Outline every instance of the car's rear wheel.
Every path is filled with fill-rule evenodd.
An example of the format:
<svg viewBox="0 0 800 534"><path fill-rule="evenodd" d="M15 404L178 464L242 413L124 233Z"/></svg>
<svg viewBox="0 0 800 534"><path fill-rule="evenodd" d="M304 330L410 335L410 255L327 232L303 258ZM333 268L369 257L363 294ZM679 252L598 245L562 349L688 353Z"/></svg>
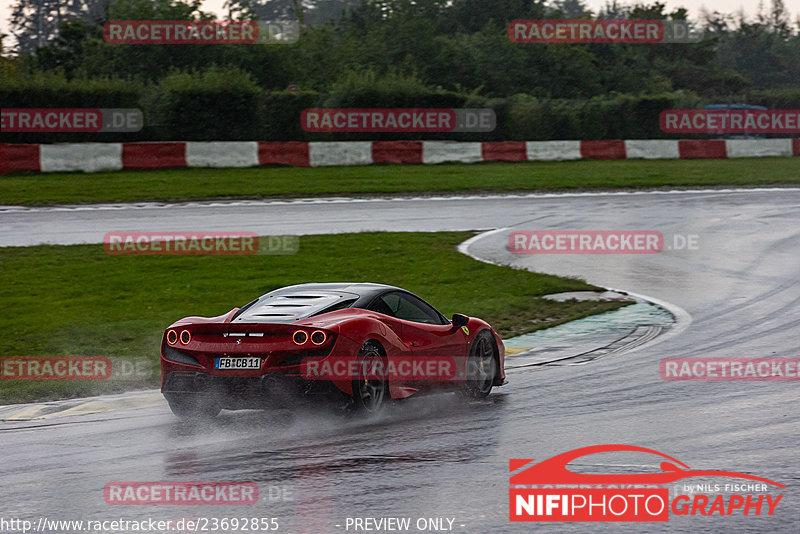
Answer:
<svg viewBox="0 0 800 534"><path fill-rule="evenodd" d="M220 413L221 409L218 403L211 399L196 394L188 393L189 394L165 395L171 410L173 414L183 419L208 419L216 417Z"/></svg>
<svg viewBox="0 0 800 534"><path fill-rule="evenodd" d="M462 392L467 398L483 398L489 395L495 381L498 369L495 345L494 340L489 332L485 330L477 335L469 354L466 365L466 380Z"/></svg>
<svg viewBox="0 0 800 534"><path fill-rule="evenodd" d="M388 383L385 377L386 357L381 346L377 342L369 341L361 348L357 359L359 376L353 383L353 406L356 412L375 413L381 410L388 401Z"/></svg>

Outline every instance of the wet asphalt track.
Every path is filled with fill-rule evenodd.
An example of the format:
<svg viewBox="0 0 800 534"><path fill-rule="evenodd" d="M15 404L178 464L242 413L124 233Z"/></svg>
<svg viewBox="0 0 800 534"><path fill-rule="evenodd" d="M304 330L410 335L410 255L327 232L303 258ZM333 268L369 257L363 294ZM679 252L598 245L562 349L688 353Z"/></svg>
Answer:
<svg viewBox="0 0 800 534"><path fill-rule="evenodd" d="M651 229L661 231L670 245L673 234L698 235L699 250L668 250L656 255L599 256L595 255L513 256L504 249L508 230L488 234L471 242L467 252L480 258L546 272L581 276L593 283L648 295L686 310L681 324L637 350L606 355L584 364L523 367L509 371L509 383L484 401L466 404L451 395L408 400L375 419L355 420L315 409L302 412L225 412L212 424L194 425L177 422L165 405L49 419L1 422L0 504L2 517L66 519L175 519L183 517L278 517L282 533L344 533L346 517L453 517L453 532L614 531L797 532L800 528L800 474L797 382L665 382L659 377L658 360L676 356L798 356L800 309L800 190L773 191L584 195L294 203L243 203L205 207L68 210L6 210L0 213L3 245L36 242L97 242L105 231L123 229L226 229L298 234L364 230L536 229ZM667 524L511 524L508 520L508 458L546 458L578 447L606 443L636 444L669 454L694 468L742 471L786 483L775 517L673 517ZM241 507L108 506L101 493L106 482L131 480L229 480L258 482L263 497L258 505ZM637 472L637 459L605 462L608 469ZM270 499L270 486L289 489L291 499ZM552 347L563 356L570 346ZM524 354L509 362L525 362Z"/></svg>

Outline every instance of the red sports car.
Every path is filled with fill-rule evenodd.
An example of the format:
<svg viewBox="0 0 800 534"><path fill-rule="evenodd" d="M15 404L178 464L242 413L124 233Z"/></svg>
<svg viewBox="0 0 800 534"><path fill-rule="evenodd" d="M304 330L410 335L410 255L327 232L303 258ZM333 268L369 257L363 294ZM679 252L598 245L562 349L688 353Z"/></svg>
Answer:
<svg viewBox="0 0 800 534"><path fill-rule="evenodd" d="M188 317L177 321L166 329L161 344L162 391L174 413L180 416L216 416L221 409L259 408L296 399L330 395L343 399L348 408L369 412L377 411L390 399L404 398L420 392L454 390L473 398L487 397L493 386L504 385L504 344L493 328L483 320L455 313L451 321L416 295L397 287L368 283L311 283L286 287L269 292L244 306L214 318Z"/></svg>

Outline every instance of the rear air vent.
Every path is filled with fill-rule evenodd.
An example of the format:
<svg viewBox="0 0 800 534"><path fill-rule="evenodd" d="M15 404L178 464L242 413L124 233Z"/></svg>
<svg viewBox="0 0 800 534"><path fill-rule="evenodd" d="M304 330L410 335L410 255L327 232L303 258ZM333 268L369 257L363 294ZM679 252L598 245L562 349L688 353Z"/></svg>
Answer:
<svg viewBox="0 0 800 534"><path fill-rule="evenodd" d="M164 357L169 360L179 363L196 366L200 366L200 363L193 356L189 354L172 348L168 346L164 346Z"/></svg>
<svg viewBox="0 0 800 534"><path fill-rule="evenodd" d="M262 298L245 312L236 318L235 322L262 323L266 322L281 323L289 323L319 314L323 310L334 308L344 301L353 302L353 294L336 292L320 292L312 294L307 293L291 294L282 294L268 295Z"/></svg>

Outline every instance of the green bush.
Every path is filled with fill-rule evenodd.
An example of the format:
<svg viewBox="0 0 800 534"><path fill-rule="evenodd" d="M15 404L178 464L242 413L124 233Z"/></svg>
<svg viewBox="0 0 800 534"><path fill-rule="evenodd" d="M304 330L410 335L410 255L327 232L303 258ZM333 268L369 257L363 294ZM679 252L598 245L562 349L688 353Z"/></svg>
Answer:
<svg viewBox="0 0 800 534"><path fill-rule="evenodd" d="M323 100L320 107L331 108L456 108L471 107L466 105L470 95L430 88L423 83L417 76L393 72L381 76L371 69L364 72L350 71L342 75L338 81L333 84L331 90ZM468 140L470 134L422 133L306 133L304 139L313 141L332 140L398 140L443 139Z"/></svg>
<svg viewBox="0 0 800 534"><path fill-rule="evenodd" d="M552 99L521 93L508 97L487 98L476 93L446 91L428 86L415 75L392 72L380 75L373 71L344 73L328 93L305 90L298 92L264 90L245 70L215 66L201 71L173 71L152 85L112 78L68 80L60 74L17 74L0 77L0 101L4 107L29 108L139 108L144 113L145 127L138 133L101 134L28 134L2 133L2 142L72 142L260 140L265 141L399 140L444 139L463 141L525 141L569 139L645 139L676 138L659 131L659 114L666 109L700 108L707 104L740 103L763 105L769 108L796 109L800 106L800 89L756 90L736 96L723 98L701 97L689 90L640 95L618 94L588 99ZM310 133L302 130L300 120L302 110L316 107L344 108L492 108L496 113L497 129L490 133ZM4 72L13 70L6 64Z"/></svg>
<svg viewBox="0 0 800 534"><path fill-rule="evenodd" d="M154 104L154 124L160 137L182 140L252 140L257 136L261 111L261 90L249 74L237 68L223 68L214 66L206 70L197 72L173 72L161 80L158 87L158 95Z"/></svg>
<svg viewBox="0 0 800 534"><path fill-rule="evenodd" d="M25 74L0 78L0 99L5 107L69 107L73 108L84 107L136 107L141 97L142 87L134 82L110 78L68 80L59 74L45 73Z"/></svg>
<svg viewBox="0 0 800 534"><path fill-rule="evenodd" d="M60 74L49 73L17 74L13 76L0 78L0 100L3 108L139 108L144 90L140 84L134 82L111 78L85 79L76 79L68 80ZM23 143L87 142L89 141L102 142L118 141L131 134L65 133L3 133L4 142Z"/></svg>
<svg viewBox="0 0 800 534"><path fill-rule="evenodd" d="M503 135L503 139L522 140L574 139L594 140L603 139L653 139L670 137L660 131L659 116L662 111L668 109L702 107L703 102L693 94L675 92L656 95L633 96L629 95L616 95L609 97L597 97L587 100L561 99L540 99L524 94L514 95L499 106L503 111L504 123L500 123L500 113L498 113L498 123Z"/></svg>
<svg viewBox="0 0 800 534"><path fill-rule="evenodd" d="M300 120L302 110L310 108L321 107L320 99L324 97L315 91L301 91L294 93L286 91L264 93L261 98L263 114L262 123L260 127L261 134L258 139L265 141L289 141L304 140L307 134L301 129Z"/></svg>
<svg viewBox="0 0 800 534"><path fill-rule="evenodd" d="M761 105L773 109L800 109L800 88L794 87L790 88L769 90L761 90L753 91L748 95L742 96L742 102L753 105Z"/></svg>

